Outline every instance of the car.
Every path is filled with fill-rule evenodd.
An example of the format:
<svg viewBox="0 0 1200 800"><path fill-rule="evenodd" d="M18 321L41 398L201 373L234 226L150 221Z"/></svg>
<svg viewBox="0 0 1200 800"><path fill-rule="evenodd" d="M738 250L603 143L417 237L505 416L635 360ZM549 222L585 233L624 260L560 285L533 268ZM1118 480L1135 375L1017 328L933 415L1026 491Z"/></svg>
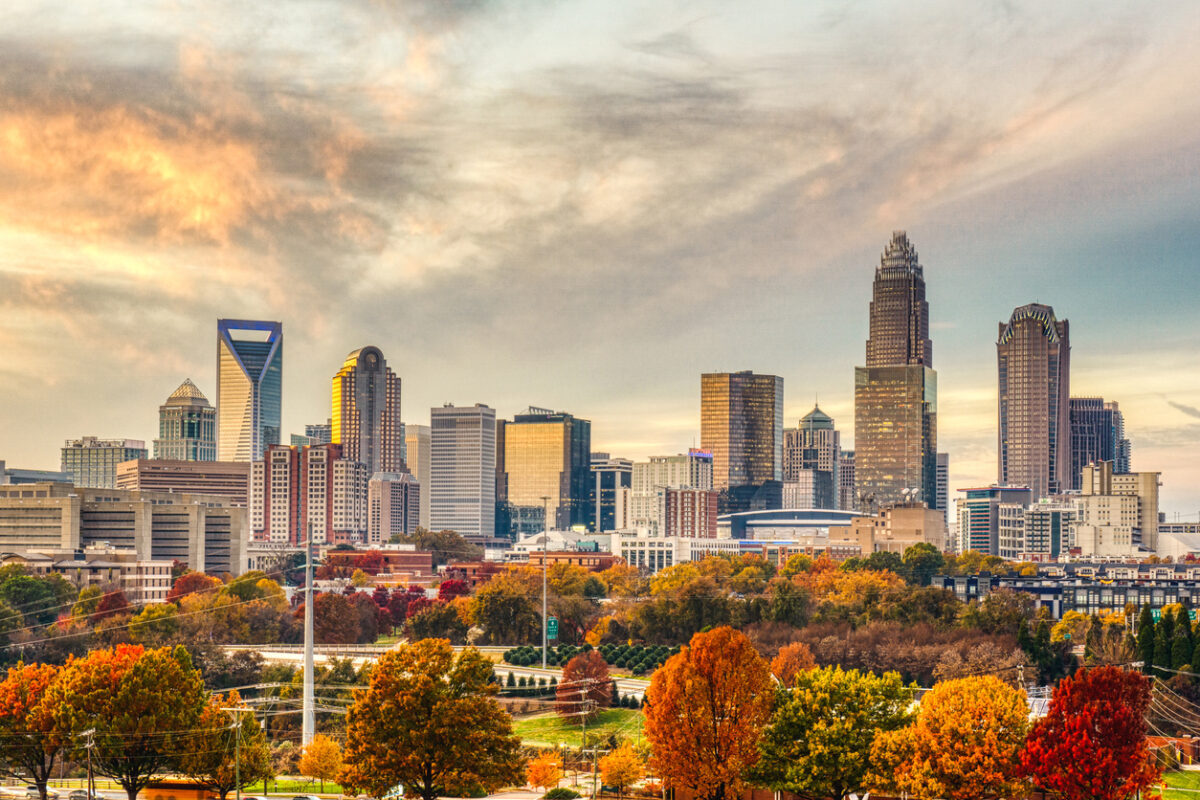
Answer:
<svg viewBox="0 0 1200 800"><path fill-rule="evenodd" d="M101 800L100 796L93 793L89 795L89 792L85 789L74 789L68 795L68 800Z"/></svg>
<svg viewBox="0 0 1200 800"><path fill-rule="evenodd" d="M292 800L323 800L315 795L297 795L293 796Z"/></svg>
<svg viewBox="0 0 1200 800"><path fill-rule="evenodd" d="M25 790L25 795L26 800L41 800L41 794L36 786L27 786ZM48 787L46 795L47 800L58 800L59 795Z"/></svg>

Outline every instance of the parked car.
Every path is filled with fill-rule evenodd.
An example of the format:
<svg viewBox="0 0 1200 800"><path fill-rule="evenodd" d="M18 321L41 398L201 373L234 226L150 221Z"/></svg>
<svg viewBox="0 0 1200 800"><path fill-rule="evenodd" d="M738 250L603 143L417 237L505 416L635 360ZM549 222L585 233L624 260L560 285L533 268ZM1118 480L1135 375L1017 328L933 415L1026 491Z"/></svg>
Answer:
<svg viewBox="0 0 1200 800"><path fill-rule="evenodd" d="M26 800L41 800L41 794L36 786L27 786L25 790L25 796ZM54 791L50 789L47 789L46 800L58 800L59 795Z"/></svg>
<svg viewBox="0 0 1200 800"><path fill-rule="evenodd" d="M292 800L321 800L323 799L313 795L297 795L292 798Z"/></svg>
<svg viewBox="0 0 1200 800"><path fill-rule="evenodd" d="M89 795L89 792L85 789L74 789L68 795L68 800L101 800L100 795L93 794Z"/></svg>

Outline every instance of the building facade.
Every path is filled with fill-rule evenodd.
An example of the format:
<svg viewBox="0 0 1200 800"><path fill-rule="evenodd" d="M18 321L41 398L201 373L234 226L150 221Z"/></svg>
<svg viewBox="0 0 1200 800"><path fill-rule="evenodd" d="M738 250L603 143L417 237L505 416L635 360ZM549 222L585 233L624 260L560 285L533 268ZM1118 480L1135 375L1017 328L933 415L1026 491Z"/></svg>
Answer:
<svg viewBox="0 0 1200 800"><path fill-rule="evenodd" d="M855 458L855 451L849 451L843 450L840 455L839 464L838 510L854 510L857 506Z"/></svg>
<svg viewBox="0 0 1200 800"><path fill-rule="evenodd" d="M885 508L877 516L853 518L848 525L830 526L829 531L830 544L857 547L860 554L865 557L875 552L892 552L902 555L908 548L921 543L931 544L940 551L946 548L947 534L944 516L939 510L928 508L923 502Z"/></svg>
<svg viewBox="0 0 1200 800"><path fill-rule="evenodd" d="M58 471L25 469L7 466L5 461L0 460L0 485L14 485L45 482L54 482L69 483L73 480L69 473Z"/></svg>
<svg viewBox="0 0 1200 800"><path fill-rule="evenodd" d="M1028 506L1018 503L1001 503L998 507L998 555L1003 558L1021 561L1047 561L1065 557L1074 545L1077 510L1074 504L1065 500L1044 498Z"/></svg>
<svg viewBox="0 0 1200 800"><path fill-rule="evenodd" d="M800 481L801 472L808 473L805 481L813 486L811 505L788 507L839 508L841 452L840 435L834 425L833 419L819 409L815 408L801 419L798 428L785 430L784 435L783 460L783 479L786 487L788 483ZM786 497L783 504L788 505Z"/></svg>
<svg viewBox="0 0 1200 800"><path fill-rule="evenodd" d="M899 503L921 501L932 507L936 502L937 406L937 376L932 367L932 345L929 335L925 283L919 257L904 231L895 231L881 258L875 273L870 311L870 335L866 344L866 365L855 369L855 508L873 513L875 509Z"/></svg>
<svg viewBox="0 0 1200 800"><path fill-rule="evenodd" d="M421 486L411 473L375 473L368 482L368 520L367 545L379 545L390 541L393 536L414 534L419 524Z"/></svg>
<svg viewBox="0 0 1200 800"><path fill-rule="evenodd" d="M261 459L266 447L280 444L283 346L282 322L222 319L217 324L217 414L218 458L222 461L252 462Z"/></svg>
<svg viewBox="0 0 1200 800"><path fill-rule="evenodd" d="M1034 499L1059 494L1071 485L1071 470L1069 407L1070 362L1069 322L1057 320L1051 307L1039 304L1028 304L1014 310L1008 323L1000 323L997 345L999 394L998 416L998 482L1003 485L1029 486Z"/></svg>
<svg viewBox="0 0 1200 800"><path fill-rule="evenodd" d="M959 527L958 552L973 551L987 555L1000 555L999 533L1000 505L1006 504L1024 507L1031 503L1031 494L1029 488L993 485L988 487L962 489L966 496L958 501Z"/></svg>
<svg viewBox="0 0 1200 800"><path fill-rule="evenodd" d="M661 527L662 492L668 488L686 488L706 490L713 488L713 458L711 453L698 449L691 449L688 453L670 456L652 456L647 461L633 463L631 479L631 512L630 527L653 534L658 534Z"/></svg>
<svg viewBox="0 0 1200 800"><path fill-rule="evenodd" d="M100 439L94 436L85 436L79 439L67 440L61 452L61 471L71 476L71 482L76 486L90 488L116 488L117 466L125 461L148 458L144 441L127 439Z"/></svg>
<svg viewBox="0 0 1200 800"><path fill-rule="evenodd" d="M548 509L554 528L565 529L575 526L592 527L591 480L591 450L590 421L565 413L532 407L503 424L504 499L514 508L540 506Z"/></svg>
<svg viewBox="0 0 1200 800"><path fill-rule="evenodd" d="M431 409L430 444L430 523L433 530L454 530L465 537L491 537L495 529L496 485L496 423L495 410L483 404L467 407L448 405Z"/></svg>
<svg viewBox="0 0 1200 800"><path fill-rule="evenodd" d="M430 529L429 481L430 477L430 427L426 425L410 425L405 427L406 445L406 463L411 473L421 485L422 489L419 494L419 526Z"/></svg>
<svg viewBox="0 0 1200 800"><path fill-rule="evenodd" d="M1117 473L1113 463L1107 461L1088 465L1083 468L1081 476L1081 502L1092 496L1117 496L1132 497L1136 499L1134 512L1137 517L1133 523L1133 544L1146 551L1156 552L1158 545L1159 507L1160 472Z"/></svg>
<svg viewBox="0 0 1200 800"><path fill-rule="evenodd" d="M216 460L217 454L216 427L216 410L190 379L186 379L168 398L159 409L159 438L154 441L154 459L212 462Z"/></svg>
<svg viewBox="0 0 1200 800"><path fill-rule="evenodd" d="M937 454L936 467L936 478L935 501L930 507L942 512L944 518L949 519L949 472L950 458L948 453L941 452Z"/></svg>
<svg viewBox="0 0 1200 800"><path fill-rule="evenodd" d="M367 346L351 352L332 381L331 443L340 444L345 458L364 463L369 473L408 471L404 461L404 426L401 420L401 380L388 365L379 347Z"/></svg>
<svg viewBox="0 0 1200 800"><path fill-rule="evenodd" d="M701 375L701 449L713 455L713 487L721 491L722 511L747 510L753 508L777 508L782 504L781 487L783 476L783 378L742 371L734 373L709 373Z"/></svg>
<svg viewBox="0 0 1200 800"><path fill-rule="evenodd" d="M279 445L269 446L262 459L254 463L251 475L251 526L255 540L297 546L306 541L310 532L315 544L361 543L365 541L368 523L366 466L359 462L343 458L340 445L330 444L301 448Z"/></svg>
<svg viewBox="0 0 1200 800"><path fill-rule="evenodd" d="M251 464L243 462L185 461L154 459L137 459L119 464L117 468L116 488L124 490L202 494L227 498L234 504L248 507Z"/></svg>
<svg viewBox="0 0 1200 800"><path fill-rule="evenodd" d="M592 515L595 531L625 530L631 526L631 512L633 463L630 459L613 458L607 453L591 453L591 493Z"/></svg>
<svg viewBox="0 0 1200 800"><path fill-rule="evenodd" d="M1097 397L1070 397L1069 409L1071 452L1071 489L1080 490L1083 466L1104 461L1113 461L1113 471L1117 473L1131 473L1131 449L1129 440L1125 436L1124 419L1117 402L1107 402Z"/></svg>
<svg viewBox="0 0 1200 800"><path fill-rule="evenodd" d="M715 539L717 535L718 511L718 493L715 489L664 488L660 495L662 507L660 514L661 524L660 533L666 537L680 537L696 539Z"/></svg>

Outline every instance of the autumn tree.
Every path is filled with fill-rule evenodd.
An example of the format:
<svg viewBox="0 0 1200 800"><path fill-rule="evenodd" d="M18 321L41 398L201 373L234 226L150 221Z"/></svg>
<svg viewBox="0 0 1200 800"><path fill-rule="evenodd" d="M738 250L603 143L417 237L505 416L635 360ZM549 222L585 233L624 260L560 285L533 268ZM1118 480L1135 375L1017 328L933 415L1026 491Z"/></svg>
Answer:
<svg viewBox="0 0 1200 800"><path fill-rule="evenodd" d="M87 729L94 729L92 759L98 771L120 784L131 800L157 776L168 772L190 745L189 734L197 727L204 705L202 680L183 646L148 650L132 645L120 645L110 650L94 650L84 658L69 661L48 691L46 702L53 710L57 730L66 737ZM83 741L75 739L77 750Z"/></svg>
<svg viewBox="0 0 1200 800"><path fill-rule="evenodd" d="M570 658L563 671L563 677L556 690L556 709L559 714L565 716L573 716L581 714L593 715L610 706L612 698L612 683L607 663L598 651L590 650Z"/></svg>
<svg viewBox="0 0 1200 800"><path fill-rule="evenodd" d="M773 692L768 666L743 634L726 626L693 636L691 642L653 674L647 698L645 732L653 750L652 765L669 786L691 790L702 800L732 800L739 796L747 769L758 759L757 743L770 715Z"/></svg>
<svg viewBox="0 0 1200 800"><path fill-rule="evenodd" d="M780 700L759 743L760 759L751 772L754 782L803 797L842 800L850 793L860 791L872 765L872 743L878 731L896 731L908 722L908 707L912 699L912 689L904 685L898 673L890 672L882 676L830 667L802 671L795 676L794 688L780 693Z"/></svg>
<svg viewBox="0 0 1200 800"><path fill-rule="evenodd" d="M215 593L222 585L220 579L207 575L202 572L188 572L174 581L166 597L166 602L178 603L183 597L197 592L206 593Z"/></svg>
<svg viewBox="0 0 1200 800"><path fill-rule="evenodd" d="M945 559L942 553L932 544L925 542L921 542L907 548L903 553L902 560L907 570L909 580L916 585L925 586L930 585L932 577L945 569Z"/></svg>
<svg viewBox="0 0 1200 800"><path fill-rule="evenodd" d="M446 640L426 639L388 651L375 664L368 689L358 693L348 715L342 784L381 797L397 783L426 800L476 789L491 791L521 780L523 763L519 739L513 735L511 719L494 698L498 688L492 681L492 663L472 647L457 654Z"/></svg>
<svg viewBox="0 0 1200 800"><path fill-rule="evenodd" d="M179 770L211 790L224 800L231 791L274 777L270 751L263 731L252 713L247 711L228 711L242 705L241 697L236 691L227 695L213 694L205 705L195 731L189 738L189 747L179 760Z"/></svg>
<svg viewBox="0 0 1200 800"><path fill-rule="evenodd" d="M528 644L540 640L540 616L532 598L540 594L540 579L536 587L520 570L510 569L491 578L476 591L471 603L471 616L474 623L484 629L484 639L491 644Z"/></svg>
<svg viewBox="0 0 1200 800"><path fill-rule="evenodd" d="M644 773L644 766L640 757L630 744L626 743L610 752L600 759L598 765L601 778L604 785L616 788L618 797L622 796L625 790L643 777Z"/></svg>
<svg viewBox="0 0 1200 800"><path fill-rule="evenodd" d="M316 778L320 783L320 790L323 794L325 781L332 781L336 779L343 767L343 753L336 741L322 734L316 734L303 750L299 760L298 767L300 774L310 778Z"/></svg>
<svg viewBox="0 0 1200 800"><path fill-rule="evenodd" d="M1023 769L1040 787L1066 800L1127 800L1159 783L1161 776L1147 747L1145 718L1151 699L1151 684L1142 674L1111 666L1077 672L1056 685L1047 715L1036 722L1028 735L1021 759Z"/></svg>
<svg viewBox="0 0 1200 800"><path fill-rule="evenodd" d="M526 767L526 781L531 787L547 790L558 785L562 777L562 771L557 757L551 752L544 752L536 758L531 760Z"/></svg>
<svg viewBox="0 0 1200 800"><path fill-rule="evenodd" d="M814 657L808 646L802 642L793 642L782 647L771 663L770 668L773 675L785 686L795 686L795 681L800 674L817 666Z"/></svg>
<svg viewBox="0 0 1200 800"><path fill-rule="evenodd" d="M63 736L56 728L51 708L45 701L48 690L58 676L60 668L47 664L20 664L8 670L7 676L0 684L0 775L28 780L34 784L43 800L47 798L47 784L64 746Z"/></svg>
<svg viewBox="0 0 1200 800"><path fill-rule="evenodd" d="M907 727L877 735L872 751L873 770L867 783L875 788L906 792L913 797L938 797L947 800L987 800L1020 796L1021 784L1019 754L1027 728L1028 712L1024 691L1013 688L992 675L941 681L924 696L915 721Z"/></svg>

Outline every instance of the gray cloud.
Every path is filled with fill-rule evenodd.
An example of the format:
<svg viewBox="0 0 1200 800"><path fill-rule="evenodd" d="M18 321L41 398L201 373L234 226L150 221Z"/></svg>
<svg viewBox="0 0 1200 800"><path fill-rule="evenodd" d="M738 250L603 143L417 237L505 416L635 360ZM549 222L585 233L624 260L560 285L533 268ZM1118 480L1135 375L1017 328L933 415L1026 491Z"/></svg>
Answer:
<svg viewBox="0 0 1200 800"><path fill-rule="evenodd" d="M1191 417L1200 418L1200 409L1195 407L1169 400L1167 402L1170 406L1183 413Z"/></svg>

